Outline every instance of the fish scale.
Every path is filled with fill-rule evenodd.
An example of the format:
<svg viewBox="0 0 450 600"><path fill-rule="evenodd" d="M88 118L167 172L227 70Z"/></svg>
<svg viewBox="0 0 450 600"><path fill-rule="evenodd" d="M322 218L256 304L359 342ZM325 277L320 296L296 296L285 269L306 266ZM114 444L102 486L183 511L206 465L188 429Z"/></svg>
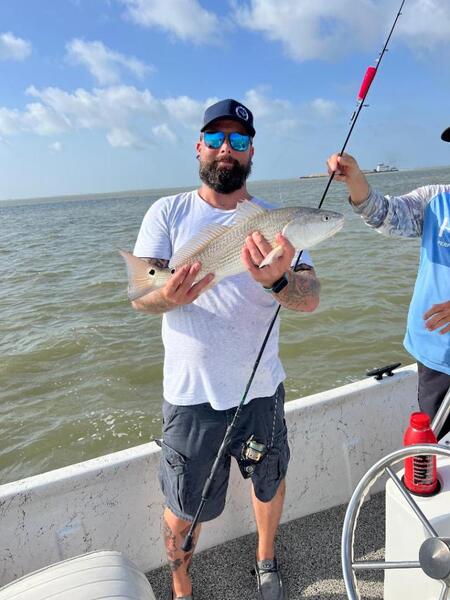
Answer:
<svg viewBox="0 0 450 600"><path fill-rule="evenodd" d="M246 237L253 232L259 231L273 247L275 243L275 237L284 227L290 221L295 217L296 207L266 211L266 214L257 215L238 225L233 226L226 232L208 244L204 249L192 254L191 264L197 261L201 262L202 266L197 276L197 280L212 272L216 274L216 281L225 277L242 272L241 250L245 242Z"/></svg>

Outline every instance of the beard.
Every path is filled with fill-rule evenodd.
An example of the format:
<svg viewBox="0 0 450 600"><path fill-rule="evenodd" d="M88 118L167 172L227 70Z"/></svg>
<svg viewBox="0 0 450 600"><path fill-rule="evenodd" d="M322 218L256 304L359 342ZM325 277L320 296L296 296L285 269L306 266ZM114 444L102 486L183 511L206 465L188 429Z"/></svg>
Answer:
<svg viewBox="0 0 450 600"><path fill-rule="evenodd" d="M199 170L199 174L201 181L218 193L227 194L231 193L241 188L250 174L252 163L250 158L248 163L243 165L231 157L219 159L223 162L227 162L233 165L232 168L224 168L219 166L219 160L215 160L208 162L200 162Z"/></svg>

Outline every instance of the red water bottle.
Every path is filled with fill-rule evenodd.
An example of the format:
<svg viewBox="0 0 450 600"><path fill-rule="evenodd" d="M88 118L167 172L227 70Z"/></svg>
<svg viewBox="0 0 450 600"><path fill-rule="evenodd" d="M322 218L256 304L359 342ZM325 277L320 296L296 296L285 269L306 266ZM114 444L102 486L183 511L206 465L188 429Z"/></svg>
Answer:
<svg viewBox="0 0 450 600"><path fill-rule="evenodd" d="M413 493L423 496L428 496L432 495L438 491L438 484L436 460L436 455L419 455L405 459L405 474L403 480L406 487ZM431 427L430 418L426 413L420 412L413 412L410 417L410 424L404 435L404 446L427 443L437 443L437 439Z"/></svg>

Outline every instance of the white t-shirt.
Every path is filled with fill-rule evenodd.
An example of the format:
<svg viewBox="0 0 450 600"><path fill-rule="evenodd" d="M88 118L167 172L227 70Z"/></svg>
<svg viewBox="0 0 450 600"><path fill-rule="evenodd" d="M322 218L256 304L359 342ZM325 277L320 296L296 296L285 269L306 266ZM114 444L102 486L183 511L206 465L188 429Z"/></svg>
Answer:
<svg viewBox="0 0 450 600"><path fill-rule="evenodd" d="M191 304L179 307L164 314L162 321L162 337L165 350L164 369L164 397L167 402L178 405L191 405L209 402L214 409L223 410L237 406L241 401L255 361L278 304L271 294L267 292L246 272L225 278ZM236 210L223 210L212 207L200 197L196 190L177 195L161 198L150 207L143 220L134 249L135 256L169 259L176 251L205 226L211 223L231 225ZM247 402L253 398L273 395L280 382L284 380L285 374L278 355L279 331L279 318L272 331L247 397ZM302 262L313 265L309 255L305 250L301 257ZM274 208L262 200L253 197L254 202L266 208Z"/></svg>

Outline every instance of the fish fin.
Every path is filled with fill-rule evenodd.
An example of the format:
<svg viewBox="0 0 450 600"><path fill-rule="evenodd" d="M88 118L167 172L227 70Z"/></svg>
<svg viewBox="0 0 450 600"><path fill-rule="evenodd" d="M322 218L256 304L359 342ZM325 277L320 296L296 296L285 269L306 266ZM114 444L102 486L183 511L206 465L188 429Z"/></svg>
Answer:
<svg viewBox="0 0 450 600"><path fill-rule="evenodd" d="M260 264L259 268L265 267L264 266L272 264L274 261L283 255L283 249L281 245L278 245L273 248Z"/></svg>
<svg viewBox="0 0 450 600"><path fill-rule="evenodd" d="M135 256L129 252L120 249L119 252L124 259L126 264L128 279L128 299L135 300L153 291L162 285L164 279L169 277L169 272L165 278L162 270L150 264L145 260ZM154 276L150 275L150 271L154 271Z"/></svg>
<svg viewBox="0 0 450 600"><path fill-rule="evenodd" d="M176 251L170 260L169 267L172 269L176 269L192 261L192 257L203 249L210 242L229 230L229 227L216 224L210 224L204 228Z"/></svg>
<svg viewBox="0 0 450 600"><path fill-rule="evenodd" d="M233 222L233 226L237 225L251 218L254 218L255 216L264 214L269 211L254 202L244 199L242 202L238 203L236 213Z"/></svg>

